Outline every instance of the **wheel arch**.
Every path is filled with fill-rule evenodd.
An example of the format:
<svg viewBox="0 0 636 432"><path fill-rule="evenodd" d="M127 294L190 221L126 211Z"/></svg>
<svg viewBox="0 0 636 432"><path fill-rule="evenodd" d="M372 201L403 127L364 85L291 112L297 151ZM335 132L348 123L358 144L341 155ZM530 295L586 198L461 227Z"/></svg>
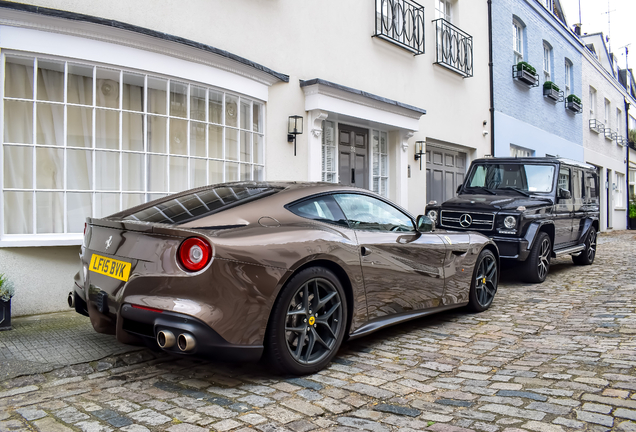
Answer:
<svg viewBox="0 0 636 432"><path fill-rule="evenodd" d="M488 243L481 249L483 250L487 250L491 251L494 255L496 259L498 272L497 270L497 283L499 283L501 272L500 257L498 249L495 243Z"/></svg>
<svg viewBox="0 0 636 432"><path fill-rule="evenodd" d="M345 328L345 332L344 341L348 338L352 321L354 308L354 301L353 286L348 274L341 265L333 261L322 258L307 261L288 274L280 286L273 303L267 321L265 338L267 338L274 308L273 306L278 300L285 285L298 273L308 268L315 267L323 267L333 272L340 282L346 297L347 307L347 322Z"/></svg>

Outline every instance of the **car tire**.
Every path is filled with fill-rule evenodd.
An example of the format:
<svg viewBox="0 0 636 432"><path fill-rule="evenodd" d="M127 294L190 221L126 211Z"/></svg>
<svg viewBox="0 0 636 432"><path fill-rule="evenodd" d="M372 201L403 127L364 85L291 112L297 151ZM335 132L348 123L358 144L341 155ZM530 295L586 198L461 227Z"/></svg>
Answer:
<svg viewBox="0 0 636 432"><path fill-rule="evenodd" d="M552 243L549 236L546 232L540 232L526 261L524 270L523 279L528 282L533 283L543 283L549 272L552 247Z"/></svg>
<svg viewBox="0 0 636 432"><path fill-rule="evenodd" d="M479 255L476 261L469 293L469 301L468 308L474 312L481 312L486 310L491 306L498 288L498 281L499 277L497 259L491 250L483 249Z"/></svg>
<svg viewBox="0 0 636 432"><path fill-rule="evenodd" d="M585 249L577 256L572 256L572 259L575 264L582 265L591 265L594 261L596 253L597 236L596 231L594 227L590 227L588 233L587 237L585 241Z"/></svg>
<svg viewBox="0 0 636 432"><path fill-rule="evenodd" d="M314 373L324 368L336 354L344 338L348 318L346 297L341 283L334 273L323 267L309 267L295 274L283 287L272 310L266 340L266 357L271 365L284 374L302 375Z"/></svg>

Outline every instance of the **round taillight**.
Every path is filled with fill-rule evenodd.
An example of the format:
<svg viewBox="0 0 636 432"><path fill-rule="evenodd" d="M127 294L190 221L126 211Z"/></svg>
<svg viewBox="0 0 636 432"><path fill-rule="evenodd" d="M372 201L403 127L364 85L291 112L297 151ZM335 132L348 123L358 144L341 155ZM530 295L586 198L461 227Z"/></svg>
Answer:
<svg viewBox="0 0 636 432"><path fill-rule="evenodd" d="M209 263L211 256L211 245L206 241L197 237L193 237L185 240L180 246L178 252L179 259L181 264L186 270L194 272L202 269Z"/></svg>

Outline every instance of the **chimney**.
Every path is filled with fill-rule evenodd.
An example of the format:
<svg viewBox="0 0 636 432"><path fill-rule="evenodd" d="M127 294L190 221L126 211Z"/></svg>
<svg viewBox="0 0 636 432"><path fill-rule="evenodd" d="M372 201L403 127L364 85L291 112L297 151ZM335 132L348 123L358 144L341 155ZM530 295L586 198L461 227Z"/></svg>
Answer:
<svg viewBox="0 0 636 432"><path fill-rule="evenodd" d="M578 36L581 36L581 30L582 24L578 23L577 24L573 24L574 29L574 33Z"/></svg>

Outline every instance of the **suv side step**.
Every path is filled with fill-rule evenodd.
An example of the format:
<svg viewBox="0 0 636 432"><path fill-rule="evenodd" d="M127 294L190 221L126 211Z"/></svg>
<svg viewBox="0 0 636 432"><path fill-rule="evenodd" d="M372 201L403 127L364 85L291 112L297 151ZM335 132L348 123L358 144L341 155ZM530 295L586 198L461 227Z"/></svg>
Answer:
<svg viewBox="0 0 636 432"><path fill-rule="evenodd" d="M564 249L553 251L552 256L554 257L558 257L562 255L568 254L572 254L583 251L585 248L585 244L580 244L578 245L572 246Z"/></svg>

